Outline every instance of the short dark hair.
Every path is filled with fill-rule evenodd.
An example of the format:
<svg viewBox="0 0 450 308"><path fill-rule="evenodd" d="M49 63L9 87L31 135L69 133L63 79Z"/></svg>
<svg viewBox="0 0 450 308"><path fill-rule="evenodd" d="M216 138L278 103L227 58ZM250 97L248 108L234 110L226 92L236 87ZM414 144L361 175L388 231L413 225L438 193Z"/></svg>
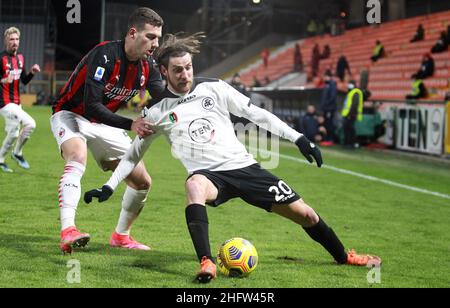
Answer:
<svg viewBox="0 0 450 308"><path fill-rule="evenodd" d="M144 28L146 24L149 24L156 27L161 27L165 24L163 20L156 12L149 8L145 7L141 7L137 9L129 16L128 23L128 29L134 27L139 31L140 31Z"/></svg>
<svg viewBox="0 0 450 308"><path fill-rule="evenodd" d="M204 32L198 32L187 36L183 33L171 34L166 34L163 39L161 46L156 50L154 54L154 58L158 66L163 66L167 68L169 63L170 57L181 57L188 53L192 55L200 53L201 39L205 38Z"/></svg>

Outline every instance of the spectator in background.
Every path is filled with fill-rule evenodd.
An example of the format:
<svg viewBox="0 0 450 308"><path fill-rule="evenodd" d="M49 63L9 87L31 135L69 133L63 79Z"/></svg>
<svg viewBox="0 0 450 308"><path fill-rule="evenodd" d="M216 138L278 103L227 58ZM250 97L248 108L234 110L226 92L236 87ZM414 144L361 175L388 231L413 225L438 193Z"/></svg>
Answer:
<svg viewBox="0 0 450 308"><path fill-rule="evenodd" d="M241 81L240 75L239 73L235 73L231 81L230 85L239 92L244 95L249 97L249 93L248 93L246 88L245 85L243 85Z"/></svg>
<svg viewBox="0 0 450 308"><path fill-rule="evenodd" d="M266 68L268 67L270 52L268 48L267 47L262 50L260 55L263 62L264 67Z"/></svg>
<svg viewBox="0 0 450 308"><path fill-rule="evenodd" d="M363 104L364 96L362 91L356 87L356 82L352 80L348 84L348 91L343 107L341 114L343 118L344 143L344 147L351 149L357 148L360 146L356 141L356 135L355 124L356 120L362 121L363 115Z"/></svg>
<svg viewBox="0 0 450 308"><path fill-rule="evenodd" d="M332 143L328 143L330 142L325 143L327 139L327 131L325 127L325 120L324 116L319 115L317 118L318 126L318 131L315 136L315 139L314 139L316 143L320 143L322 146L327 145L332 145Z"/></svg>
<svg viewBox="0 0 450 308"><path fill-rule="evenodd" d="M365 67L360 69L360 88L363 92L367 90L368 89L369 77L369 70Z"/></svg>
<svg viewBox="0 0 450 308"><path fill-rule="evenodd" d="M297 72L303 72L303 64L302 55L299 44L297 44L299 43L295 44L294 53L294 71Z"/></svg>
<svg viewBox="0 0 450 308"><path fill-rule="evenodd" d="M411 43L424 40L424 36L425 32L422 24L419 24L417 30L416 29L416 34L414 36L410 41Z"/></svg>
<svg viewBox="0 0 450 308"><path fill-rule="evenodd" d="M420 69L414 74L410 77L416 79L424 79L433 75L435 66L434 61L430 53L427 53L423 55L423 57Z"/></svg>
<svg viewBox="0 0 450 308"><path fill-rule="evenodd" d="M448 50L449 40L445 31L442 31L439 39L433 47L432 46L431 52L434 53L438 53Z"/></svg>
<svg viewBox="0 0 450 308"><path fill-rule="evenodd" d="M349 64L345 56L343 55L342 54L338 60L336 67L336 75L340 80L342 83L345 79L345 75L346 71L348 72L351 77L351 72Z"/></svg>
<svg viewBox="0 0 450 308"><path fill-rule="evenodd" d="M317 25L316 21L313 19L311 19L308 24L307 26L307 30L308 36L315 36L317 33L318 28Z"/></svg>
<svg viewBox="0 0 450 308"><path fill-rule="evenodd" d="M305 114L300 120L300 126L299 124L300 132L302 133L310 140L315 140L315 136L318 134L319 130L319 124L317 118L316 109L314 105L311 104L307 106L307 110Z"/></svg>
<svg viewBox="0 0 450 308"><path fill-rule="evenodd" d="M311 72L312 78L316 77L318 73L319 67L320 57L320 53L318 44L315 44L313 48L311 62Z"/></svg>
<svg viewBox="0 0 450 308"><path fill-rule="evenodd" d="M381 41L377 40L376 42L376 46L374 47L373 54L371 58L372 62L376 62L381 58L385 57L386 55L384 47Z"/></svg>
<svg viewBox="0 0 450 308"><path fill-rule="evenodd" d="M425 85L421 79L415 78L412 84L412 91L410 94L406 95L406 99L417 99L426 98L428 95L428 91Z"/></svg>
<svg viewBox="0 0 450 308"><path fill-rule="evenodd" d="M325 59L329 58L331 54L331 50L329 45L327 43L324 47L323 51L320 57L321 59Z"/></svg>
<svg viewBox="0 0 450 308"><path fill-rule="evenodd" d="M332 73L328 70L325 74L324 78L325 82L325 86L322 92L321 99L320 109L322 113L324 118L324 122L323 124L327 132L327 136L325 140L332 142L336 140L334 133L335 133L335 129L333 121L334 120L334 116L337 110L337 85L335 80L333 80Z"/></svg>
<svg viewBox="0 0 450 308"><path fill-rule="evenodd" d="M448 47L450 44L450 23L447 27L446 39L446 43Z"/></svg>
<svg viewBox="0 0 450 308"><path fill-rule="evenodd" d="M258 79L256 75L254 76L253 77L253 82L252 87L261 87L261 83Z"/></svg>

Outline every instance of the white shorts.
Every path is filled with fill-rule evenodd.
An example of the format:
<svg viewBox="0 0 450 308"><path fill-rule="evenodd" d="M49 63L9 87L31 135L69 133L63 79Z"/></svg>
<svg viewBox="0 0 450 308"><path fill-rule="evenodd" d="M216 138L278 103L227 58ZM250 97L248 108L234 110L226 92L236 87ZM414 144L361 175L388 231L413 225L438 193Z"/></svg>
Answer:
<svg viewBox="0 0 450 308"><path fill-rule="evenodd" d="M13 104L15 103L10 103L0 109L0 113L5 119L5 130L7 134L14 134L14 133L18 134L20 129L20 125L27 126L31 126L35 127L36 125L34 119L23 110L21 105Z"/></svg>
<svg viewBox="0 0 450 308"><path fill-rule="evenodd" d="M104 170L106 169L102 162L114 161L122 158L133 142L125 130L98 123L93 123L81 116L72 112L63 110L56 113L50 118L52 132L58 144L59 149L61 149L61 145L66 141L73 138L80 138L84 140L92 153L98 165Z"/></svg>

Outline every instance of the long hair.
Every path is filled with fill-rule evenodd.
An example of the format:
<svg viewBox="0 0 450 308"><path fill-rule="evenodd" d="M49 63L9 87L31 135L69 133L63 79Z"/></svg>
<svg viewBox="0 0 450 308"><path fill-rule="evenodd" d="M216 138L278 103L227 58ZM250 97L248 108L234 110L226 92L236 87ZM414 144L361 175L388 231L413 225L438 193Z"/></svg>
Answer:
<svg viewBox="0 0 450 308"><path fill-rule="evenodd" d="M167 68L169 61L171 57L179 57L183 56L187 54L195 55L200 53L201 41L205 36L203 32L198 32L191 35L185 35L184 33L170 34L166 34L163 39L163 41L159 48L154 52L154 58L158 66L163 66Z"/></svg>

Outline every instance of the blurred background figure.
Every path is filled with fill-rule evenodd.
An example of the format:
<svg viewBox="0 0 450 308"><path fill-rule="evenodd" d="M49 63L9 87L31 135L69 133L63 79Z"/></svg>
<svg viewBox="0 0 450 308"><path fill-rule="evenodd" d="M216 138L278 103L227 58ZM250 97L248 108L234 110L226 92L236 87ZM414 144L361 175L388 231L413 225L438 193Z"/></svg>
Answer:
<svg viewBox="0 0 450 308"><path fill-rule="evenodd" d="M310 140L315 140L315 136L318 134L319 130L319 123L317 119L316 108L314 105L310 104L307 108L306 112L303 117L301 117L299 125L300 131L303 134Z"/></svg>
<svg viewBox="0 0 450 308"><path fill-rule="evenodd" d="M342 54L338 60L336 67L336 75L342 83L345 79L345 75L347 71L350 76L351 76L351 70L348 62L345 56L343 55Z"/></svg>
<svg viewBox="0 0 450 308"><path fill-rule="evenodd" d="M433 76L435 67L434 59L432 57L430 53L427 53L423 55L423 57L420 69L414 74L410 77L412 78L423 79Z"/></svg>
<svg viewBox="0 0 450 308"><path fill-rule="evenodd" d="M420 78L415 78L412 84L412 92L404 97L407 99L416 99L427 98L428 96L428 91L423 81L424 80L418 79Z"/></svg>
<svg viewBox="0 0 450 308"><path fill-rule="evenodd" d="M348 91L343 107L341 114L343 118L344 144L344 148L351 149L358 148L359 146L356 139L356 135L355 124L356 120L362 121L363 117L363 93L360 89L356 87L356 82L352 79L348 84Z"/></svg>
<svg viewBox="0 0 450 308"><path fill-rule="evenodd" d="M318 73L320 60L320 56L319 45L317 44L315 44L312 51L311 60L311 76L312 78L317 77Z"/></svg>
<svg viewBox="0 0 450 308"><path fill-rule="evenodd" d="M304 67L303 66L303 62L301 50L299 44L295 44L294 53L294 72L303 72Z"/></svg>
<svg viewBox="0 0 450 308"><path fill-rule="evenodd" d="M380 40L377 40L376 42L376 46L374 47L372 56L371 58L372 62L376 62L380 59L386 56L386 53L383 45Z"/></svg>
<svg viewBox="0 0 450 308"><path fill-rule="evenodd" d="M324 48L320 57L322 59L326 59L330 57L331 55L331 49L329 45L327 43L324 47Z"/></svg>
<svg viewBox="0 0 450 308"><path fill-rule="evenodd" d="M433 53L438 53L446 51L448 49L449 41L448 34L444 31L442 31L438 40L432 48L431 51Z"/></svg>
<svg viewBox="0 0 450 308"><path fill-rule="evenodd" d="M337 110L337 85L335 80L333 79L331 71L327 70L324 77L325 82L325 86L322 91L320 109L323 115L324 121L323 125L326 129L327 135L324 141L330 142L330 144L336 141L335 134L334 117Z"/></svg>
<svg viewBox="0 0 450 308"><path fill-rule="evenodd" d="M268 48L267 47L262 50L260 55L263 62L264 67L266 68L268 67L270 52Z"/></svg>
<svg viewBox="0 0 450 308"><path fill-rule="evenodd" d="M415 34L414 36L410 41L411 43L424 40L425 31L422 24L419 24Z"/></svg>
<svg viewBox="0 0 450 308"><path fill-rule="evenodd" d="M249 97L250 96L244 84L242 84L240 75L239 73L235 73L231 81L230 85L238 91L244 95Z"/></svg>

